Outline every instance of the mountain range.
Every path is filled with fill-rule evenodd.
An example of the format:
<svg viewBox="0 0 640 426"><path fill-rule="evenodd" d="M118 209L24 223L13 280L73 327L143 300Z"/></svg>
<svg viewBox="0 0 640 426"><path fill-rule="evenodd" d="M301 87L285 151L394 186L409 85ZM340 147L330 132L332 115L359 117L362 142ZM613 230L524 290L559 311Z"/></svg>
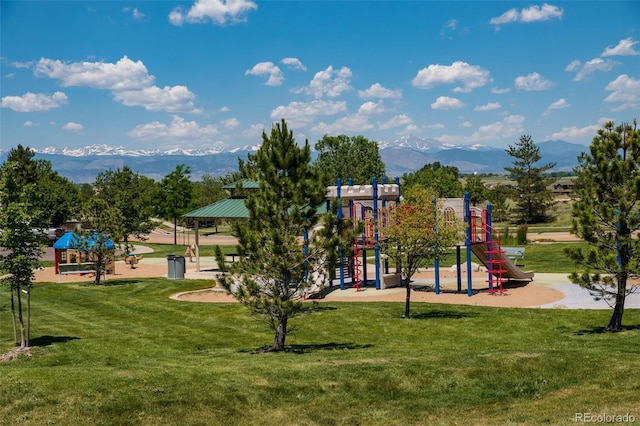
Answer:
<svg viewBox="0 0 640 426"><path fill-rule="evenodd" d="M92 145L77 149L67 149L48 148L36 152L35 157L50 161L53 169L61 175L76 183L92 183L98 173L111 169L121 168L126 165L135 171L158 181L174 170L177 165L185 164L190 167L192 180L199 180L204 174L223 175L238 170L238 158L246 159L248 153L257 151L257 146L229 149L221 145L214 146L206 150L187 150L178 148L168 151L153 150L147 151L100 145ZM382 160L386 164L387 176L401 176L415 171L430 163L439 162L443 165L454 166L462 173L505 173L504 167L512 165L514 160L506 153L505 149L480 145L459 145L443 144L431 139L425 139L409 135L390 142L379 142L379 150ZM584 145L558 141L548 141L537 144L540 149L541 164L556 163L554 171L571 171L577 164L577 157L588 148ZM0 162L5 162L8 151L0 152Z"/></svg>

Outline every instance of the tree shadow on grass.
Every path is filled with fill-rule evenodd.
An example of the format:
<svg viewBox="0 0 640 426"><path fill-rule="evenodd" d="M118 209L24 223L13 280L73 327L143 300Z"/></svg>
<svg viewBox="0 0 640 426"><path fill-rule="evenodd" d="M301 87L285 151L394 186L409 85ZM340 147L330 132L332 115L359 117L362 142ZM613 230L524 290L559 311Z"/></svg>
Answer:
<svg viewBox="0 0 640 426"><path fill-rule="evenodd" d="M138 284L143 281L139 279L133 279L127 278L129 279L119 279L101 280L100 285L98 286L95 285L94 282L85 283L84 286L88 287L103 287L120 286L125 285Z"/></svg>
<svg viewBox="0 0 640 426"><path fill-rule="evenodd" d="M347 350L356 350L369 348L374 345L368 344L363 345L352 343L343 343L329 342L331 343L319 344L306 344L288 345L283 352L297 354L303 354L320 351ZM274 352L271 346L267 345L250 351L246 350L239 351L244 353L261 354L270 353Z"/></svg>
<svg viewBox="0 0 640 426"><path fill-rule="evenodd" d="M417 313L412 313L410 319L416 319L420 320L429 319L461 319L466 318L477 317L479 313L473 312L458 312L451 310L430 310L432 311Z"/></svg>
<svg viewBox="0 0 640 426"><path fill-rule="evenodd" d="M69 341L75 340L79 340L79 337L65 336L52 336L47 335L38 337L30 339L30 346L34 347L35 346L42 347L49 346L55 343L65 343Z"/></svg>
<svg viewBox="0 0 640 426"><path fill-rule="evenodd" d="M631 325L623 326L621 330L617 331L612 331L608 330L603 326L599 326L588 329L584 329L576 332L573 334L577 336L589 335L593 335L609 333L618 333L627 331L631 331L640 330L640 323L635 325Z"/></svg>
<svg viewBox="0 0 640 426"><path fill-rule="evenodd" d="M334 342L319 344L303 344L291 345L287 346L286 351L292 353L299 354L303 354L312 352L332 350L353 350L366 349L374 346L370 344L340 343Z"/></svg>

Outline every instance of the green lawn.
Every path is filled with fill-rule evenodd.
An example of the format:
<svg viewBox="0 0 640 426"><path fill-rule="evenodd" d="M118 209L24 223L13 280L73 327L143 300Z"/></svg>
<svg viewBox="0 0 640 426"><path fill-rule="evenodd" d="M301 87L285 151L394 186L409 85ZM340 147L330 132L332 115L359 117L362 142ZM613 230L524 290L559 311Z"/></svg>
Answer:
<svg viewBox="0 0 640 426"><path fill-rule="evenodd" d="M575 413L634 415L640 421L640 359L636 353L640 338L640 310L629 310L624 314L627 331L613 334L600 332L610 315L610 311L513 309L413 303L411 320L402 319L403 305L391 303L319 303L317 311L292 322L295 329L288 339L289 353L255 354L253 350L271 342L272 336L259 321L252 319L241 305L179 302L168 298L171 293L210 286L211 281L170 281L159 278L129 281L109 280L109 286L96 287L76 284L36 284L33 292L32 315L33 358L0 364L0 424L202 425L267 424L325 425L492 424L574 424ZM8 292L0 288L0 353L11 348Z"/></svg>

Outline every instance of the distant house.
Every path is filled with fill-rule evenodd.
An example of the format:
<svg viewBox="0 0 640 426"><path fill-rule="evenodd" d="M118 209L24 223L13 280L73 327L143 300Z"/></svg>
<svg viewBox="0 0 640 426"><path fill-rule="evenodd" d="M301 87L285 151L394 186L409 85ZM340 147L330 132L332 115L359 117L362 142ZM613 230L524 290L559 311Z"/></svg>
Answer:
<svg viewBox="0 0 640 426"><path fill-rule="evenodd" d="M568 180L564 180L566 181L559 181L553 184L553 188L552 190L554 194L559 195L567 195L574 191L576 185L574 181Z"/></svg>

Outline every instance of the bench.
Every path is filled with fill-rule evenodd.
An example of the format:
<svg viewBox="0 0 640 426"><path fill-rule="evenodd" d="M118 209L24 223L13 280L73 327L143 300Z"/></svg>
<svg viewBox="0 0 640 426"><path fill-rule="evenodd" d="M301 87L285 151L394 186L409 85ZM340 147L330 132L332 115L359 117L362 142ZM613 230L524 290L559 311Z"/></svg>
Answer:
<svg viewBox="0 0 640 426"><path fill-rule="evenodd" d="M508 258L512 260L516 266L525 266L525 247L501 247L501 249L505 254Z"/></svg>
<svg viewBox="0 0 640 426"><path fill-rule="evenodd" d="M59 277L58 281L60 284L62 275L77 274L96 274L97 272L96 264L92 262L87 262L85 263L74 263L58 264L58 271ZM106 270L103 270L104 276L105 281L106 279Z"/></svg>

